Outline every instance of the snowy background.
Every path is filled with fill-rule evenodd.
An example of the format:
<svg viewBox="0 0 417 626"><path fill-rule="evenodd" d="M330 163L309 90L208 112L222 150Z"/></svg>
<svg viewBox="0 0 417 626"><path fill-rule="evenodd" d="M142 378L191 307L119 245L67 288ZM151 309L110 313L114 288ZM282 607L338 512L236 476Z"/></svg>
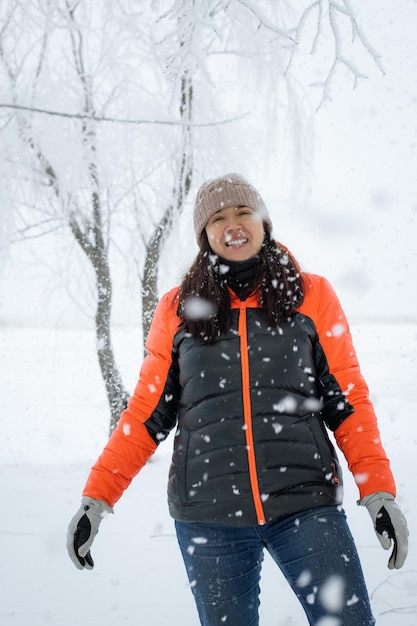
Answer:
<svg viewBox="0 0 417 626"><path fill-rule="evenodd" d="M96 359L93 321L72 302L54 273L53 258L56 242L48 239L12 249L0 283L0 493L2 514L0 520L0 626L72 626L76 624L140 624L151 626L166 623L193 626L198 622L165 501L165 489L171 442L165 442L116 507L116 514L103 521L93 552L97 567L91 572L78 572L69 560L65 550L66 525L78 507L80 494L90 466L106 442L109 417L107 403ZM409 522L411 537L410 555L404 568L396 573L385 568L388 557L375 538L367 512L356 506L357 490L346 470L345 505L361 556L378 626L415 626L417 619L416 497L414 455L417 451L417 431L415 394L417 369L417 300L414 293L417 274L417 184L416 179L417 97L416 44L417 3L411 0L395 1L361 3L359 14L374 46L382 53L385 75L375 72L355 90L341 78L333 90L333 101L314 114L314 159L306 178L300 178L301 202L276 185L275 167L282 168L282 155L268 154L263 175L260 167L241 166L238 154L227 169L241 171L259 188L272 214L276 236L291 248L307 270L324 274L334 284L351 322L356 347L378 413L382 435L398 482L399 502ZM115 291L115 355L127 388L133 389L141 358L141 336L136 303L127 297L130 281L124 277ZM261 626L302 626L306 620L276 568L267 557L262 576ZM174 285L196 251L190 244L190 209L174 230L165 252L161 292ZM174 267L172 250L178 248L178 262ZM214 167L206 177L218 174Z"/></svg>
<svg viewBox="0 0 417 626"><path fill-rule="evenodd" d="M142 471L116 506L115 513L103 521L92 551L96 565L93 571L78 571L69 560L65 548L66 526L78 507L80 494L91 464L105 444L108 412L92 347L93 339L90 331L18 328L1 328L0 333L2 420L1 459L0 575L1 579L0 626L72 626L76 624L98 624L105 626L124 624L195 626L198 621L166 504L166 483L171 445L170 438L162 444L153 459ZM375 537L367 510L356 506L357 492L352 478L345 468L345 506L362 561L378 626L415 626L417 618L417 580L415 456L417 449L417 426L415 418L415 397L417 326L413 324L354 324L353 332L363 370L372 389L384 440L398 484L399 502L409 522L411 541L409 557L403 569L391 572L386 566L388 557ZM303 626L307 621L282 576L270 559L266 556L261 583L261 626ZM115 334L123 374L133 382L136 370L133 352L138 340L136 329L123 328Z"/></svg>

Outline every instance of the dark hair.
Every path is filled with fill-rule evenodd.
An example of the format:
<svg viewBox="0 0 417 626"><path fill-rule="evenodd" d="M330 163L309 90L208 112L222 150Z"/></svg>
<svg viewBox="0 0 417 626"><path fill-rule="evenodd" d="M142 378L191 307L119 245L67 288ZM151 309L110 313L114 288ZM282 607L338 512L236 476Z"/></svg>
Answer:
<svg viewBox="0 0 417 626"><path fill-rule="evenodd" d="M195 260L180 284L177 314L182 319L182 325L194 338L210 343L229 329L231 300L226 275L222 273L222 267L217 256L212 251L205 231L203 231L200 242L200 249ZM269 323L272 327L277 327L285 320L300 306L304 299L302 280L298 264L292 255L282 246L273 240L266 225L264 224L265 235L258 257L257 269L249 286L250 292L258 292L261 305L264 309ZM191 297L202 298L203 303L212 309L201 318L187 314L187 302Z"/></svg>

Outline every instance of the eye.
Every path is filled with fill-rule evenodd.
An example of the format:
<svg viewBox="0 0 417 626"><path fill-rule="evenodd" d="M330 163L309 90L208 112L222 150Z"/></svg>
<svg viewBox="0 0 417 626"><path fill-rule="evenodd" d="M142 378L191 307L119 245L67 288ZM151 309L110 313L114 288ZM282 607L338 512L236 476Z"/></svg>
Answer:
<svg viewBox="0 0 417 626"><path fill-rule="evenodd" d="M252 209L248 208L243 208L238 211L238 215L252 215L253 212Z"/></svg>

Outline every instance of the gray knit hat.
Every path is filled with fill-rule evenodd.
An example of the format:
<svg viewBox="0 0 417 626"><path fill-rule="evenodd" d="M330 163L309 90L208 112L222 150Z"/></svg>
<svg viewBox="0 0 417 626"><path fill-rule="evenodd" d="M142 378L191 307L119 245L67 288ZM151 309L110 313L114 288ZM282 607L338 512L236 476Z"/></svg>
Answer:
<svg viewBox="0 0 417 626"><path fill-rule="evenodd" d="M240 175L236 173L231 173L224 176L209 180L202 185L199 190L196 197L194 209L194 226L197 242L199 244L204 229L209 219L218 211L224 208L241 205L251 208L260 214L263 220L267 225L270 232L272 232L272 223L266 207L260 195L255 188L251 185Z"/></svg>

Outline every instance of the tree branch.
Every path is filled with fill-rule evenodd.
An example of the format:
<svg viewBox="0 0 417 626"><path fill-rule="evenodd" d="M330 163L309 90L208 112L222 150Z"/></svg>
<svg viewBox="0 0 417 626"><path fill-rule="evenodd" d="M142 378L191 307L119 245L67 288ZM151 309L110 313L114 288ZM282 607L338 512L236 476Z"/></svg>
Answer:
<svg viewBox="0 0 417 626"><path fill-rule="evenodd" d="M263 27L264 27L268 30L278 35L279 36L289 40L293 43L296 43L293 37L286 31L272 23L266 16L261 13L258 6L260 4L249 0L238 0L239 3L253 13Z"/></svg>
<svg viewBox="0 0 417 626"><path fill-rule="evenodd" d="M380 56L372 46L366 37L363 31L358 25L354 10L349 0L343 0L343 4L339 4L336 0L327 0L330 31L334 42L334 57L326 76L323 81L313 83L313 86L322 88L322 96L316 110L320 109L324 102L331 100L330 90L337 67L342 64L353 77L354 87L356 87L360 79L368 78L356 66L343 52L342 37L337 20L338 15L349 20L352 28L353 38L357 37L360 43L371 57L379 69L384 73L380 60ZM310 54L317 52L319 42L323 36L323 26L325 15L323 8L324 0L315 0L302 13L297 25L295 33L295 40L298 45L301 41L302 33L313 12L317 10L317 19L316 30ZM284 75L288 75L296 53L295 48L291 54Z"/></svg>
<svg viewBox="0 0 417 626"><path fill-rule="evenodd" d="M199 123L189 123L182 120L137 120L91 115L84 113L71 113L42 109L36 107L7 103L0 103L0 108L5 108L18 110L58 117L62 117L72 119L87 120L99 122L104 122L120 124L142 125L140 124L153 125L184 126L205 127L209 127L222 125L234 122L242 119L249 113L244 113L240 115L213 122Z"/></svg>

